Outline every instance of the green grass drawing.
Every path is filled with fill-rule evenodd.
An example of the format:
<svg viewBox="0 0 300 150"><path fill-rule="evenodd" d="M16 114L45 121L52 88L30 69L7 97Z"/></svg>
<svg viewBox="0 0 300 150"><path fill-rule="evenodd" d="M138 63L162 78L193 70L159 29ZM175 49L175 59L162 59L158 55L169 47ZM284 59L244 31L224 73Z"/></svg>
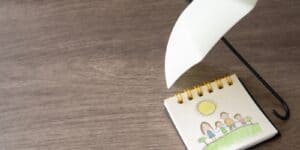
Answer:
<svg viewBox="0 0 300 150"><path fill-rule="evenodd" d="M238 143L250 137L252 137L256 135L261 132L261 128L258 123L254 123L256 124L245 125L247 126L240 127L221 137L213 142L206 145L204 149L207 150L224 149L233 144Z"/></svg>

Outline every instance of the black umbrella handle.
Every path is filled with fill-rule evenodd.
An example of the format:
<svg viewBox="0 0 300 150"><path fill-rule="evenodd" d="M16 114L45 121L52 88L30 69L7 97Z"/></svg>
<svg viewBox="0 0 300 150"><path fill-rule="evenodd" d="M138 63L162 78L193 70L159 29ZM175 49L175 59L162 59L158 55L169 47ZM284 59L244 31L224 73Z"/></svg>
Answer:
<svg viewBox="0 0 300 150"><path fill-rule="evenodd" d="M273 114L277 117L282 120L288 120L290 116L290 111L288 106L284 99L270 86L264 78L262 78L260 74L248 63L245 59L233 46L225 37L221 37L223 38L221 39L229 49L230 50L234 53L237 58L251 71L255 76L271 93L276 99L280 102L281 106L285 112L284 114L281 114L277 112L277 111L273 109ZM193 1L191 0L185 0L189 3L191 3Z"/></svg>
<svg viewBox="0 0 300 150"><path fill-rule="evenodd" d="M225 37L221 37L223 38L221 39L229 49L230 50L231 50L240 61L253 73L258 80L262 82L262 83L271 93L280 103L282 107L285 112L285 114L280 114L275 110L273 108L273 113L274 115L282 120L288 120L290 116L290 111L288 106L284 99L269 85L265 79L261 77L259 73L254 69L232 45Z"/></svg>

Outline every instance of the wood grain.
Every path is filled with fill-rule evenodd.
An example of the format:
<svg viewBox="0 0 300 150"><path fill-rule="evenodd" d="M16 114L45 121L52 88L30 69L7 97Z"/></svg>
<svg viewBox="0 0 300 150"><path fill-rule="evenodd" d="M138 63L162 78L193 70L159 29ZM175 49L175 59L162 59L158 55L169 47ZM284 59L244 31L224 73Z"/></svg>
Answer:
<svg viewBox="0 0 300 150"><path fill-rule="evenodd" d="M273 98L222 43L218 43L214 49L202 63L194 67L178 81L175 87L170 90L166 89L164 77L164 54L169 34L177 17L186 5L184 0L143 1L137 0L68 1L64 0L26 0L22 1L12 0L2 0L0 6L0 150L30 150L53 149L57 150L128 149L132 150L149 149L166 149L179 150L184 148L163 107L163 100L175 92L193 84L234 72L238 74L282 133L281 137L256 147L255 149L300 149L299 143L300 135L299 129L300 117L299 105L300 89L300 53L299 48L300 22L299 18L300 0L277 0L259 1L257 8L229 32L226 36L250 62L288 102L291 110L291 119L287 122L280 121L273 116L271 112L273 108L280 108Z"/></svg>

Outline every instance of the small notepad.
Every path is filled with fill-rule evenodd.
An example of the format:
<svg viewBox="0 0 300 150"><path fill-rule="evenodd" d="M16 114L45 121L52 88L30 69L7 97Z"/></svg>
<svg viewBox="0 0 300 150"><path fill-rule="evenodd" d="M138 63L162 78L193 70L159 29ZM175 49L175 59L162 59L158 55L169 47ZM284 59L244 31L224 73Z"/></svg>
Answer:
<svg viewBox="0 0 300 150"><path fill-rule="evenodd" d="M203 149L207 150L232 149L245 149L271 138L278 134L278 130L271 123L254 101L241 83L236 75L231 75L205 84L201 86L197 86L182 93L176 94L176 96L169 98L164 101L165 106L173 123L177 130L187 149L192 150L198 150Z"/></svg>

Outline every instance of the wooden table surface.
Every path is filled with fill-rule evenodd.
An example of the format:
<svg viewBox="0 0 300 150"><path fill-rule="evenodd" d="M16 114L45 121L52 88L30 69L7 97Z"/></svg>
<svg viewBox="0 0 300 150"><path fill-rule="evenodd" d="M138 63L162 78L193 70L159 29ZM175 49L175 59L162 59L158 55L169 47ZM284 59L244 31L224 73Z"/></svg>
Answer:
<svg viewBox="0 0 300 150"><path fill-rule="evenodd" d="M289 104L291 111L291 119L286 122L280 120L273 116L271 110L275 108L282 112L278 104L272 96L220 41L213 50L201 64L195 66L183 76L170 91L166 87L164 76L164 54L169 35L173 25L181 11L186 7L186 2L182 0L143 1L139 0L98 0L80 1L55 0L49 1L27 0L23 1L11 0L2 0L0 4L0 150L41 150L46 149L57 150L128 149L132 150L151 149L159 149L182 150L184 146L168 118L163 105L163 100L176 92L195 84L229 73L237 73L241 78L268 115L282 133L281 137L254 148L257 149L299 149L300 135L299 129L300 119L300 80L300 44L299 40L300 30L300 0L260 0L255 10L230 31L226 36L261 74L282 96Z"/></svg>

